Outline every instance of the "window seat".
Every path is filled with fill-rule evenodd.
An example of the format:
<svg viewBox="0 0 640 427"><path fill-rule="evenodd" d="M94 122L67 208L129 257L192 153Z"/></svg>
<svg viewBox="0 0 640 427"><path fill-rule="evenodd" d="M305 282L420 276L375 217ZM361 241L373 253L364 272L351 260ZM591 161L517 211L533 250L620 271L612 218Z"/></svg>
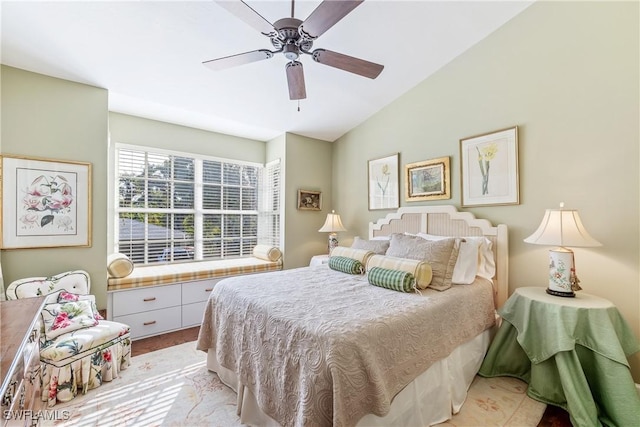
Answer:
<svg viewBox="0 0 640 427"><path fill-rule="evenodd" d="M189 281L205 280L207 279L246 274L282 270L283 264L281 257L276 262L255 257L242 258L175 264L152 265L139 267L135 267L129 276L121 278L108 277L107 291L113 291L150 286L154 286Z"/></svg>

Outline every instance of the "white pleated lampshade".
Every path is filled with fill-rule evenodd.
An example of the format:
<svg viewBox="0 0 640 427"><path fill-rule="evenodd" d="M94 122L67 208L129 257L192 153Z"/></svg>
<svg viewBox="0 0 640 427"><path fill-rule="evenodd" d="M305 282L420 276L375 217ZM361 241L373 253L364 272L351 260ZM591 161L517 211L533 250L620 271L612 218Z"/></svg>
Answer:
<svg viewBox="0 0 640 427"><path fill-rule="evenodd" d="M333 233L342 231L346 231L341 221L340 215L336 214L335 215L335 210L328 214L324 225L317 231L322 232L328 232Z"/></svg>
<svg viewBox="0 0 640 427"><path fill-rule="evenodd" d="M536 231L524 240L523 242L541 245L568 247L590 247L601 246L602 244L589 235L582 223L577 210L551 209L547 209L540 225Z"/></svg>

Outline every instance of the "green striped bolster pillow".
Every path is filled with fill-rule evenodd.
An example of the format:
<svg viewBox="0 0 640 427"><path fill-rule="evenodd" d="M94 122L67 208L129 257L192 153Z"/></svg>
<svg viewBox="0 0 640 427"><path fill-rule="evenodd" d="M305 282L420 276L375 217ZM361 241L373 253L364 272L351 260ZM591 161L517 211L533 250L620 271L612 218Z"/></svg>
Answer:
<svg viewBox="0 0 640 427"><path fill-rule="evenodd" d="M364 274L364 266L360 261L346 257L340 256L331 256L329 259L329 267L334 270L339 271L350 274Z"/></svg>
<svg viewBox="0 0 640 427"><path fill-rule="evenodd" d="M374 267L368 270L368 280L370 284L401 292L411 292L415 291L415 279L412 273L404 271L387 269L379 267Z"/></svg>
<svg viewBox="0 0 640 427"><path fill-rule="evenodd" d="M426 289L431 283L433 274L431 266L429 263L423 261L411 259L393 257L380 255L372 255L369 259L366 265L367 271L374 267L378 267L391 270L397 270L410 273L414 276L416 283L416 287L419 289Z"/></svg>

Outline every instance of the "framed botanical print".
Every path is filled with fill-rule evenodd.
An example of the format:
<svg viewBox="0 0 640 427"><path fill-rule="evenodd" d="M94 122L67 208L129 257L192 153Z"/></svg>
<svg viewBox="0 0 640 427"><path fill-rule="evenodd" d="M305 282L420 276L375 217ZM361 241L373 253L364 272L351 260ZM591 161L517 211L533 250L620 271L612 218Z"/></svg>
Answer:
<svg viewBox="0 0 640 427"><path fill-rule="evenodd" d="M398 180L399 172L399 156L397 152L396 154L368 161L368 210L397 209L399 206L399 184Z"/></svg>
<svg viewBox="0 0 640 427"><path fill-rule="evenodd" d="M77 246L86 247L91 246L91 163L3 155L1 159L2 171L2 195L1 228L2 236L1 243L3 249Z"/></svg>
<svg viewBox="0 0 640 427"><path fill-rule="evenodd" d="M466 138L460 140L462 207L519 204L518 148L518 126Z"/></svg>

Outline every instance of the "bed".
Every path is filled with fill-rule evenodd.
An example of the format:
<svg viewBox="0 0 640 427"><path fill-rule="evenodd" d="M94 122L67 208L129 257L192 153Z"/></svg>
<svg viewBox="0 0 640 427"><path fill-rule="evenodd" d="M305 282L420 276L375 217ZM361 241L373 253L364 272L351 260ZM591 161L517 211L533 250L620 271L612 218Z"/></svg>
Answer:
<svg viewBox="0 0 640 427"><path fill-rule="evenodd" d="M369 225L369 239L354 239L354 249L343 249L340 253L368 254L362 263L367 269L366 274L348 274L338 268L338 257L327 264L225 279L217 283L209 298L199 333L197 348L207 352L207 367L238 394L238 413L243 424L271 426L347 426L430 425L445 421L459 410L488 347L496 318L495 309L503 304L508 294L507 229L505 225L492 226L490 222L448 206L404 207ZM454 247L443 263L431 262L433 284L461 271L456 259L466 259L461 250L475 245L475 241L484 242L484 253L490 252L489 269L464 284L450 284L445 288L430 287L403 292L372 285L374 260L424 267L423 261L400 258L403 249L408 257L436 247ZM413 246L399 248L398 243L406 240ZM387 252L368 253L379 245ZM473 255L481 262L483 249Z"/></svg>

